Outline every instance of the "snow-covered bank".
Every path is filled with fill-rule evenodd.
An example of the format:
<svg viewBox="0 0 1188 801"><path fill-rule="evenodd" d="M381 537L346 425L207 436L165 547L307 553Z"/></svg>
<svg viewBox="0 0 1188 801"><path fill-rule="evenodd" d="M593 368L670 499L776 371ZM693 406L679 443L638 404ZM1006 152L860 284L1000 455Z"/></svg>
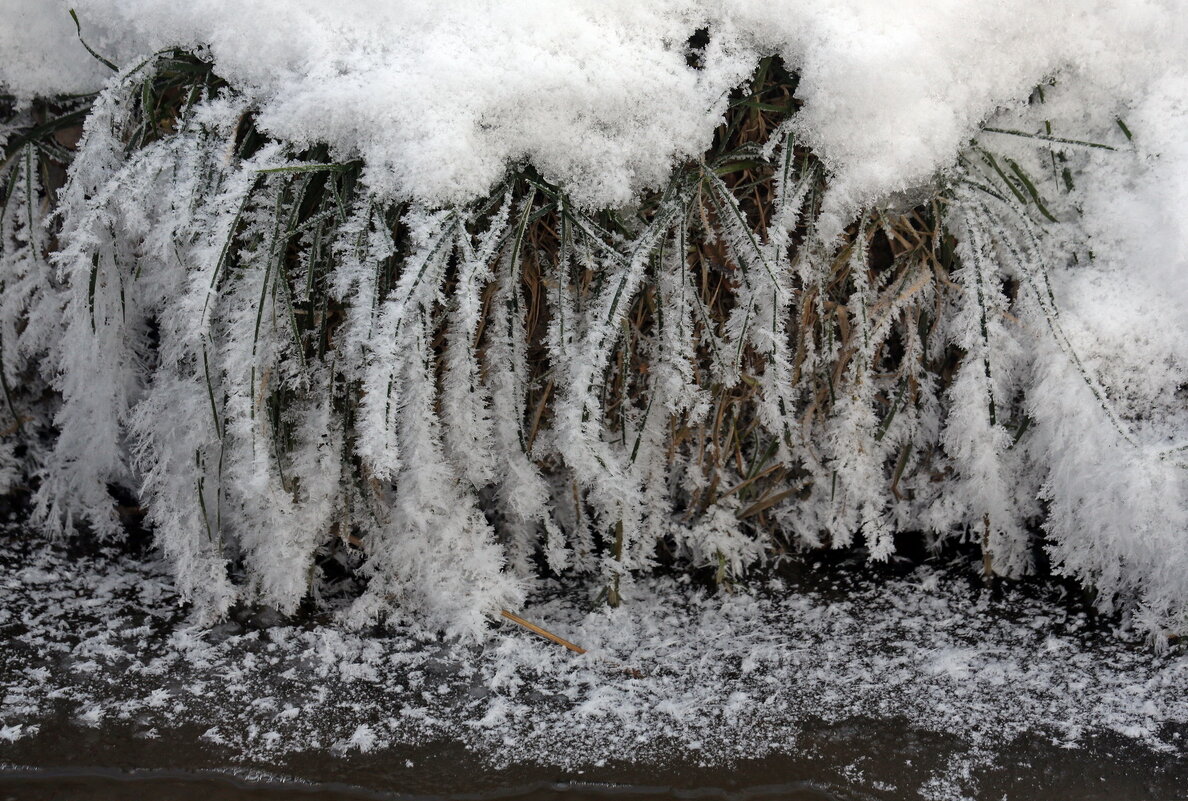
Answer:
<svg viewBox="0 0 1188 801"><path fill-rule="evenodd" d="M923 531L938 547L957 539L982 543L984 572L1022 576L1044 561L1093 588L1103 609L1121 608L1157 641L1188 626L1188 230L1175 212L1188 202L1185 36L1178 3L718 3L418 4L258 2L230 13L228 3L86 0L77 5L87 43L119 64L115 75L82 51L62 5L20 0L1 36L0 80L19 97L5 102L0 327L8 425L0 443L0 484L37 483L37 516L47 528L120 537L112 486L137 494L184 594L215 620L237 603L267 603L287 612L324 590L326 560L368 582L345 619L357 625L387 617L476 638L502 606L517 606L544 574L599 581L612 604L663 558L736 582L753 565L788 549L865 544L874 559L890 556L897 531ZM64 128L87 121L77 156L42 128L55 113ZM103 87L98 97L30 105L28 95ZM73 161L62 193L49 191L53 171Z"/></svg>
<svg viewBox="0 0 1188 801"><path fill-rule="evenodd" d="M0 762L6 761L5 742L33 736L46 719L63 713L85 726L130 725L140 737L169 739L178 727L199 731L249 765L267 766L294 752L371 752L434 740L460 741L495 763L529 762L574 768L624 760L661 763L675 752L709 765L814 747L801 736L810 723L869 718L954 738L961 745L952 760L903 793L953 799L968 791L969 767L986 762L1019 735L1033 734L1071 747L1104 731L1121 734L1153 749L1184 753L1188 734L1188 653L1160 656L1093 629L1063 604L1011 592L999 603L971 592L961 570L920 567L898 580L858 580L853 570L827 578L805 563L803 579L756 594L712 595L665 579L640 585L627 608L590 612L584 591L534 600L522 613L590 650L581 657L513 627L501 629L486 648L442 644L395 630L365 635L309 624L292 626L266 614L204 632L185 626L163 566L118 556L68 557L61 549L30 543L27 533L9 528L3 535L0 629L7 646L0 651Z"/></svg>

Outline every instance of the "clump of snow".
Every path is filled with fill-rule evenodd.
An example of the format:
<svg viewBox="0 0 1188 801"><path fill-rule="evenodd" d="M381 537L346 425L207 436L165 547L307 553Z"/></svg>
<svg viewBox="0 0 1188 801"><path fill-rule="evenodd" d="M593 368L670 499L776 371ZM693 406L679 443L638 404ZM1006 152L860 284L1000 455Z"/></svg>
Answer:
<svg viewBox="0 0 1188 801"><path fill-rule="evenodd" d="M0 50L4 55L0 62L0 88L26 98L93 91L100 87L109 71L98 63L83 47L72 44L77 30L68 13L69 4L18 1L6 3L0 11L5 21L0 28Z"/></svg>
<svg viewBox="0 0 1188 801"><path fill-rule="evenodd" d="M1080 69L1090 81L1106 81L1138 98L1171 60L1182 69L1183 37L1176 2L997 2L901 0L746 2L575 0L560 5L544 0L434 4L267 0L244 6L219 0L199 0L181 5L163 0L17 0L15 12L24 25L8 25L0 82L21 93L97 87L101 71L74 68L81 56L65 9L77 8L93 48L127 59L162 47L208 45L221 73L261 107L260 122L274 136L297 143L329 142L341 158L363 157L375 191L441 205L486 195L510 165L528 160L591 207L624 205L642 188L661 185L675 160L697 157L708 145L729 93L765 55L778 54L801 73L799 95L805 103L795 125L833 170L839 210L851 212L858 205L930 180L1000 105L1016 103L1048 75L1066 68ZM686 64L687 41L700 28L711 34L697 69ZM72 66L64 71L55 54L67 53Z"/></svg>
<svg viewBox="0 0 1188 801"><path fill-rule="evenodd" d="M358 726L347 741L341 747L346 750L355 749L365 753L370 751L375 747L377 738L371 727L364 723ZM279 733L275 735L279 738Z"/></svg>

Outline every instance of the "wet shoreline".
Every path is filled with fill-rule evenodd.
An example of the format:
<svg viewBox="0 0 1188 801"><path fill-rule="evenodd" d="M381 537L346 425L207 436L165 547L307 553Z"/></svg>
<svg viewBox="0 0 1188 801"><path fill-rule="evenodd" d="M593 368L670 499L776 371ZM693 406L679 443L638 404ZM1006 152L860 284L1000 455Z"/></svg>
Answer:
<svg viewBox="0 0 1188 801"><path fill-rule="evenodd" d="M895 721L857 720L831 725L818 722L803 732L812 744L796 751L722 765L696 765L676 754L661 764L626 762L574 770L527 763L495 767L486 756L449 741L368 754L334 755L323 751L295 755L270 765L237 764L233 753L206 745L183 729L162 740L148 741L113 730L87 729L62 722L4 752L23 766L0 764L0 799L7 801L114 801L135 797L182 801L282 801L362 801L366 799L447 799L454 801L559 801L717 799L727 801L889 801L931 796L919 790L961 748L933 734L897 727ZM941 787L933 797L1048 801L1052 799L1162 801L1188 798L1188 765L1180 754L1153 751L1116 736L1096 738L1078 749L1062 749L1037 738L1023 738L984 758L962 780L962 793L950 795Z"/></svg>

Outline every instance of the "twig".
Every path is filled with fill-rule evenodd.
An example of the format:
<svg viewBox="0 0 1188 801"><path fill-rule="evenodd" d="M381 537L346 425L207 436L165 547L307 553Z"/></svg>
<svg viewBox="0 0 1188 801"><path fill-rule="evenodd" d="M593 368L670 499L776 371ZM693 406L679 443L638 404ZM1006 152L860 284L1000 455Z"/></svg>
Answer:
<svg viewBox="0 0 1188 801"><path fill-rule="evenodd" d="M502 616L523 627L536 634L579 654L585 654L586 650L550 632L545 629L522 618L505 609L501 611Z"/></svg>

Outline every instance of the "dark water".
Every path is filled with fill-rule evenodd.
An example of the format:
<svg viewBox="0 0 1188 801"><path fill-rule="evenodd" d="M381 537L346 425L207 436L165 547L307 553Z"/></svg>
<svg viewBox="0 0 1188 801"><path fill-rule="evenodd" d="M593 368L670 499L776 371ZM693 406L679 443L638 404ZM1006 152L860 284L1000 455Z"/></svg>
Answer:
<svg viewBox="0 0 1188 801"><path fill-rule="evenodd" d="M199 731L176 730L168 739L146 740L116 726L88 729L63 721L47 724L38 735L4 748L9 764L0 768L0 801L250 801L353 801L357 799L451 799L455 801L666 801L670 799L721 799L725 801L891 801L925 797L1025 801L1171 801L1188 798L1188 761L1180 754L1151 752L1121 737L1099 737L1074 750L1060 748L1040 739L1017 741L996 753L970 759L959 741L882 720L857 719L840 723L814 723L790 753L722 766L701 766L677 750L662 764L632 763L627 743L623 763L567 771L534 764L497 765L452 741L366 754L337 755L323 751L288 757L271 766L233 765L232 756L198 740ZM952 770L952 785L926 786L939 770Z"/></svg>
<svg viewBox="0 0 1188 801"><path fill-rule="evenodd" d="M0 798L14 801L28 799L39 801L109 801L113 799L151 798L166 801L279 801L284 798L299 801L352 801L356 799L427 798L363 790L344 785L324 784L310 787L293 784L250 782L218 775L202 775L163 772L131 776L105 771L59 771L52 773L0 778ZM510 787L479 796L454 796L460 798L526 801L583 801L587 799L702 799L727 798L742 801L828 801L836 797L808 786L786 785L729 792L720 790L682 791L670 788L588 783L550 783Z"/></svg>

